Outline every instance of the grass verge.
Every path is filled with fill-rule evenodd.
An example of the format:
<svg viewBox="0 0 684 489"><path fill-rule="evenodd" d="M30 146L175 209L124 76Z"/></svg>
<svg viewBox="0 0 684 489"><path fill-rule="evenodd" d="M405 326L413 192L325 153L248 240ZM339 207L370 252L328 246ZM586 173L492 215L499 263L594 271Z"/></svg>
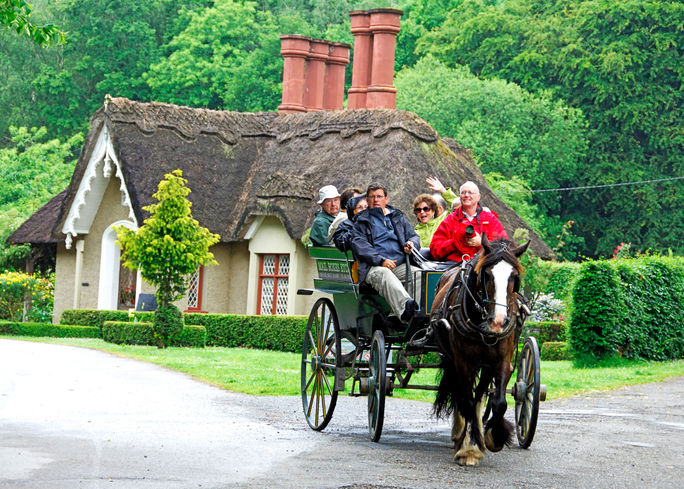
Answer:
<svg viewBox="0 0 684 489"><path fill-rule="evenodd" d="M188 374L197 379L231 391L253 395L271 395L276 396L299 395L300 385L300 354L236 348L207 347L200 349L171 347L164 350L147 346L117 345L96 339L76 338L31 338L11 336L0 336L0 338L51 343L90 348L148 362ZM671 377L684 375L684 360L662 362L616 361L609 365L596 368L574 368L569 361L543 361L541 367L541 382L547 385L547 399L567 397L599 390L608 390L627 385L662 381ZM434 392L395 389L395 397L427 401L431 402L434 398ZM413 383L432 385L436 383L436 370L424 370L413 375ZM351 389L351 382L347 381L347 390Z"/></svg>

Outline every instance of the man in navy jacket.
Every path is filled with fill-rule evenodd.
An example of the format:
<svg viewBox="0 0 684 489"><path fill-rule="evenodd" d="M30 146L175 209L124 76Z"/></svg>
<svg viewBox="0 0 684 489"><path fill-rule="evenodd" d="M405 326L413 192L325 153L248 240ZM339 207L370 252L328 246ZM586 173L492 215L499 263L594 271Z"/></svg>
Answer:
<svg viewBox="0 0 684 489"><path fill-rule="evenodd" d="M402 280L406 278L407 266L412 271L420 270L407 263L406 253L410 253L412 248L420 249L420 239L409 222L401 211L388 205L389 198L386 188L377 182L368 187L366 194L369 208L359 214L354 225L352 239L352 250L359 264L359 281L365 281L386 299L394 314L404 322L410 321L418 308L416 301L403 287ZM415 274L415 291L420 291L420 274Z"/></svg>

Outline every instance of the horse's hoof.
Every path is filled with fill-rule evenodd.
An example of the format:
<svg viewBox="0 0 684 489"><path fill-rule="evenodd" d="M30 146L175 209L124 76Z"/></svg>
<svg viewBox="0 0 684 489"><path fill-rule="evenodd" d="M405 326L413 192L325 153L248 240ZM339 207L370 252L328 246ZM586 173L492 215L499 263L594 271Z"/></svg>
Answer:
<svg viewBox="0 0 684 489"><path fill-rule="evenodd" d="M492 435L491 430L487 430L485 434L485 445L488 451L493 452L493 453L501 451L503 447L503 444L499 445L496 444L493 439Z"/></svg>
<svg viewBox="0 0 684 489"><path fill-rule="evenodd" d="M480 460L478 457L472 456L467 456L463 457L456 457L456 461L459 465L464 466L476 466L478 465Z"/></svg>

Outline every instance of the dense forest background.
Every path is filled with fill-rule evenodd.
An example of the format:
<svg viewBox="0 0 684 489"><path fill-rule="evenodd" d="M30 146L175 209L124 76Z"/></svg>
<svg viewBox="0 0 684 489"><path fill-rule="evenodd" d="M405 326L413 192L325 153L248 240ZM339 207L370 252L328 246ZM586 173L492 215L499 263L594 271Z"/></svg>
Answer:
<svg viewBox="0 0 684 489"><path fill-rule="evenodd" d="M105 95L237 111L275 111L280 101L282 74L279 34L296 33L352 44L348 11L391 6L405 11L397 42L396 75L399 108L417 113L444 135L470 148L492 187L565 258L609 256L620 242L630 242L632 250L684 253L684 135L682 111L684 4L680 1L626 0L404 0L388 1L312 0L265 0L253 2L234 0L34 0L32 20L58 25L64 33L66 43L45 48L9 29L0 29L0 269L19 267L26 247L7 247L3 241L27 217L67 185L91 115L102 105Z"/></svg>

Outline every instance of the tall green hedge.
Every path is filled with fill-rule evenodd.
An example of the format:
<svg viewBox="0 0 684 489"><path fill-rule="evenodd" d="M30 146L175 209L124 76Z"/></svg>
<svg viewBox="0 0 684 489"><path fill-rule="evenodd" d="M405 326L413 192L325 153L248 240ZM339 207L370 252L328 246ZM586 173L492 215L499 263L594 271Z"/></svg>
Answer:
<svg viewBox="0 0 684 489"><path fill-rule="evenodd" d="M684 358L684 321L681 314L684 309L684 259L680 257L647 257L586 262L582 265L579 277L573 289L573 301L574 307L569 330L569 341L575 360L581 364L611 356L657 360Z"/></svg>
<svg viewBox="0 0 684 489"><path fill-rule="evenodd" d="M184 316L186 325L195 324L204 326L207 331L207 346L244 347L291 352L300 352L304 333L306 327L307 317L301 316L265 316L206 314L189 313Z"/></svg>

